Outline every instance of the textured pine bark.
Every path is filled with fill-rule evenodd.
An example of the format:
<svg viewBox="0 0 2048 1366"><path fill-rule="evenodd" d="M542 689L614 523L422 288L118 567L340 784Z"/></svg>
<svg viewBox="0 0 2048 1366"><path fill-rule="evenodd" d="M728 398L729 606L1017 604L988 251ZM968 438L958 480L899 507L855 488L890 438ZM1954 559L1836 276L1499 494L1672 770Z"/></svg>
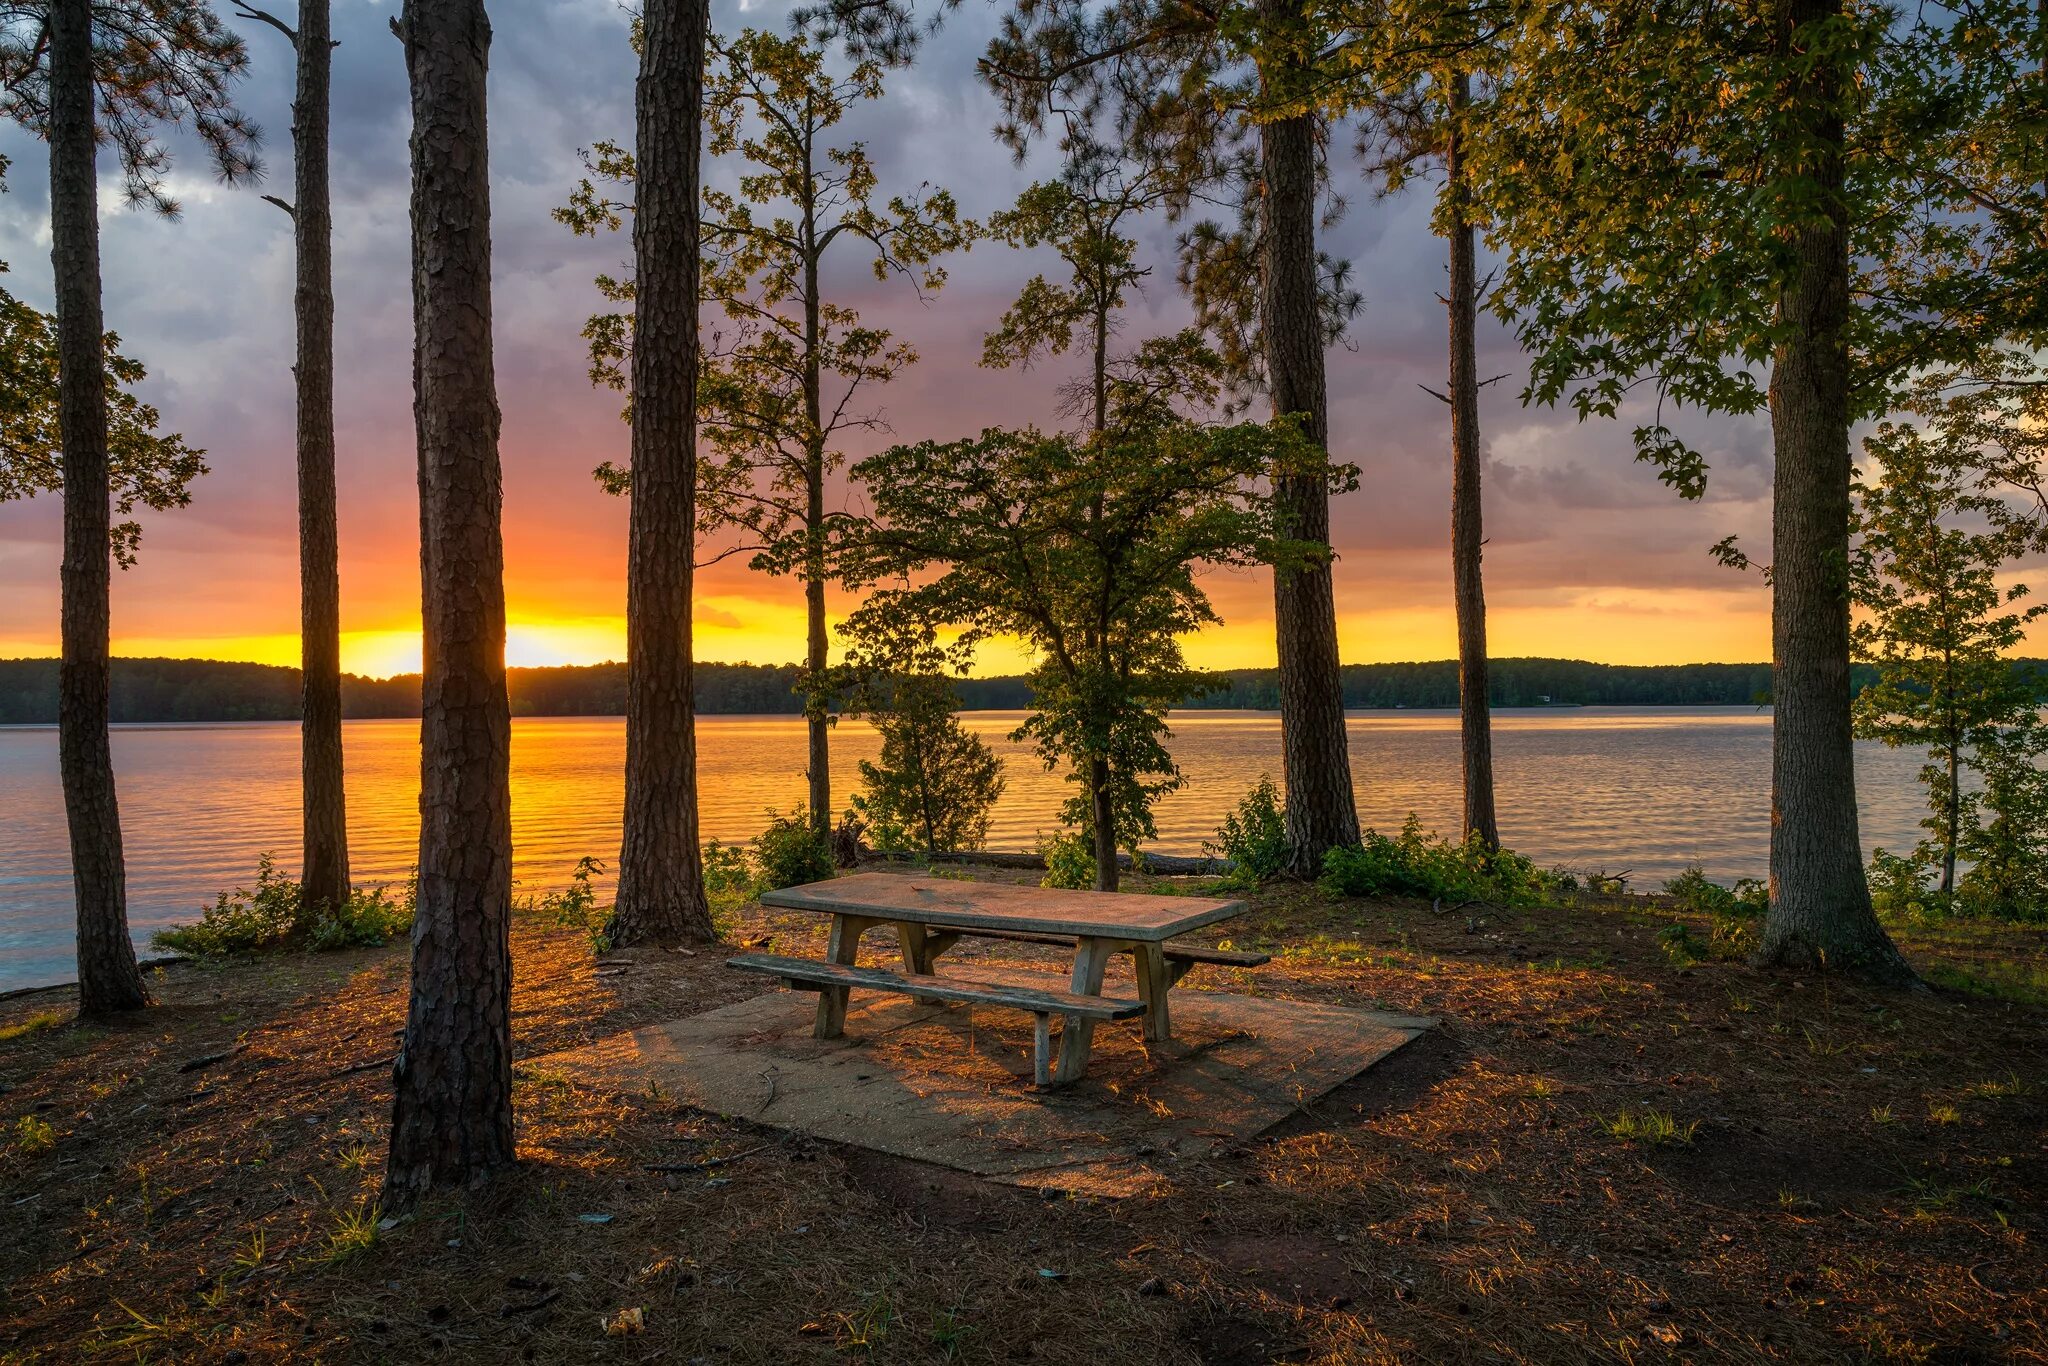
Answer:
<svg viewBox="0 0 2048 1366"><path fill-rule="evenodd" d="M1458 121L1469 100L1470 76L1461 74L1450 85L1450 122L1445 151L1445 195L1454 215L1449 238L1449 380L1453 457L1451 522L1454 593L1459 652L1459 681L1464 834L1478 836L1488 847L1499 847L1491 745L1489 685L1482 565L1484 543L1476 349L1477 283L1474 230L1465 211L1467 189Z"/></svg>
<svg viewBox="0 0 2048 1366"><path fill-rule="evenodd" d="M809 538L804 573L807 619L806 670L811 683L806 693L808 803L812 828L820 835L828 835L834 823L830 780L829 717L826 698L818 686L827 669L829 645L825 604L824 505L825 448L822 388L820 251L818 246L814 202L806 192L801 227L804 243L805 297L804 398L807 424L805 529ZM807 164L806 187L812 182Z"/></svg>
<svg viewBox="0 0 2048 1366"><path fill-rule="evenodd" d="M481 0L407 0L400 25L411 89L415 418L419 465L424 656L420 848L408 1018L394 1073L393 1119L384 1193L386 1208L405 1209L429 1190L477 1183L515 1160L511 1103L509 710L504 673L505 622L500 474L491 328L491 255L485 95L490 28Z"/></svg>
<svg viewBox="0 0 2048 1366"><path fill-rule="evenodd" d="M297 68L292 130L295 149L293 212L296 254L295 312L297 333L297 459L302 635L302 891L309 904L337 905L348 899L350 880L343 774L336 459L334 428L334 363L329 140L331 48L330 0L301 0L294 38Z"/></svg>
<svg viewBox="0 0 2048 1366"><path fill-rule="evenodd" d="M1880 981L1908 983L1915 977L1874 916L1862 861L1856 801L1851 713L1848 559L1851 504L1850 257L1843 198L1845 129L1836 105L1844 73L1827 62L1808 62L1794 49L1797 29L1839 13L1839 0L1781 0L1776 17L1780 59L1799 74L1786 76L1785 97L1802 148L1788 155L1787 171L1820 191L1827 209L1791 226L1789 267L1778 296L1785 337L1776 350L1769 397L1775 446L1773 553L1773 795L1769 909L1757 957L1759 964L1844 972Z"/></svg>
<svg viewBox="0 0 2048 1366"><path fill-rule="evenodd" d="M1327 564L1294 572L1274 571L1277 658L1288 832L1295 872L1313 876L1330 848L1358 843L1359 835L1342 702L1332 572ZM1266 202L1261 288L1261 323L1272 408L1276 416L1298 418L1304 434L1320 449L1328 445L1328 412L1316 260L1316 154L1313 118L1300 116L1264 123L1260 131ZM1294 537L1327 545L1331 528L1326 482L1315 478L1283 477L1275 480L1275 497ZM1261 10L1284 8L1281 0L1261 0Z"/></svg>
<svg viewBox="0 0 2048 1366"><path fill-rule="evenodd" d="M636 295L631 448L634 482L629 525L627 749L622 844L612 938L618 943L715 938L703 884L698 835L691 602L695 515L700 113L708 13L705 0L651 0L643 7L644 37L637 93Z"/></svg>
<svg viewBox="0 0 2048 1366"><path fill-rule="evenodd" d="M828 835L833 825L833 815L830 776L830 718L826 698L813 688L806 694L808 800L813 830ZM805 590L808 627L806 669L812 679L822 679L828 666L828 638L823 567L807 571Z"/></svg>
<svg viewBox="0 0 2048 1366"><path fill-rule="evenodd" d="M59 357L59 415L64 467L59 694L59 760L70 842L76 912L80 1014L96 1016L150 1005L128 931L122 839L108 729L111 562L110 461L104 363L91 50L91 0L53 0L49 8L51 220Z"/></svg>

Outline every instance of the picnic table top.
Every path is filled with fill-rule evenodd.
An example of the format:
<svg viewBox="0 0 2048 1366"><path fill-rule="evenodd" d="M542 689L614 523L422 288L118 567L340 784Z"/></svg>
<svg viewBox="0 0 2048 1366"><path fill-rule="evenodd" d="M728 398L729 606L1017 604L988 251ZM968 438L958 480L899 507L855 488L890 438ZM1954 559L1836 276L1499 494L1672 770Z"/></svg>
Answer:
<svg viewBox="0 0 2048 1366"><path fill-rule="evenodd" d="M1245 901L1162 895L1065 890L886 873L864 873L764 893L759 899L763 905L824 913L866 915L877 919L981 929L1025 930L1064 935L1159 941L1242 914L1249 908Z"/></svg>

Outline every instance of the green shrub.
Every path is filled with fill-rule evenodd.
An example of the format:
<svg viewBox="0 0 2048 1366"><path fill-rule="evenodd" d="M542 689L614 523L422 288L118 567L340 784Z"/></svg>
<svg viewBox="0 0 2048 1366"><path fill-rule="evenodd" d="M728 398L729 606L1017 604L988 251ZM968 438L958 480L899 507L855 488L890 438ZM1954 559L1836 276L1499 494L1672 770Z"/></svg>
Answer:
<svg viewBox="0 0 2048 1366"><path fill-rule="evenodd" d="M753 842L753 857L760 890L772 890L829 879L837 873L830 838L812 827L806 808L801 802L787 818L770 808L768 826Z"/></svg>
<svg viewBox="0 0 2048 1366"><path fill-rule="evenodd" d="M726 845L715 839L702 846L701 859L706 890L712 897L737 896L743 899L752 894L754 883L753 872L745 849L736 845Z"/></svg>
<svg viewBox="0 0 2048 1366"><path fill-rule="evenodd" d="M593 878L605 872L602 862L590 856L580 858L570 876L570 883L567 888L542 894L534 904L536 910L560 927L576 929L583 933L594 954L603 955L613 946L609 935L612 917L609 909L599 910Z"/></svg>
<svg viewBox="0 0 2048 1366"><path fill-rule="evenodd" d="M1269 777L1262 777L1257 785L1246 794L1234 811L1227 815L1213 842L1205 842L1205 853L1232 861L1233 869L1227 880L1245 889L1263 883L1286 869L1291 851L1286 835L1285 811L1276 786Z"/></svg>
<svg viewBox="0 0 2048 1366"><path fill-rule="evenodd" d="M214 905L203 909L199 923L160 931L152 937L156 946L199 957L217 958L296 948L319 951L381 945L410 931L416 899L416 873L396 897L383 887L355 889L341 906L306 906L299 883L279 873L271 853L260 854L255 887L218 892Z"/></svg>
<svg viewBox="0 0 2048 1366"><path fill-rule="evenodd" d="M1501 905L1539 905L1554 900L1565 890L1558 876L1538 869L1530 859L1506 849L1491 849L1475 835L1455 843L1424 831L1417 817L1411 812L1397 838L1367 830L1360 845L1331 849L1326 856L1321 886L1335 894L1353 896L1409 896L1455 902L1486 902Z"/></svg>
<svg viewBox="0 0 2048 1366"><path fill-rule="evenodd" d="M1731 889L1709 880L1697 862L1664 884L1664 891L1684 909L1710 917L1710 938L1703 946L1687 932L1684 940L1688 953L1704 946L1705 952L1696 956L1732 959L1745 956L1756 947L1759 923L1768 909L1768 885L1760 879L1740 879Z"/></svg>
<svg viewBox="0 0 2048 1366"><path fill-rule="evenodd" d="M1768 889L1766 883L1758 879L1741 879L1731 889L1709 880L1700 864L1694 863L1679 876L1664 883L1664 891L1686 909L1715 916L1761 917L1768 909Z"/></svg>
<svg viewBox="0 0 2048 1366"><path fill-rule="evenodd" d="M2035 860L2024 852L1997 851L1983 861L1963 868L1953 892L1943 892L1938 885L1939 853L1931 843L1923 841L1902 857L1880 848L1874 851L1868 875L1874 909L1882 918L1926 925L1954 919L1973 918L2025 924L2041 922L2048 914L2048 894L2027 890L2029 880L2041 875ZM2006 828L1995 822L1986 828L1999 833Z"/></svg>
<svg viewBox="0 0 2048 1366"><path fill-rule="evenodd" d="M1689 967L1711 956L1711 946L1697 939L1685 923L1673 923L1660 930L1656 937L1660 949L1668 961L1677 969Z"/></svg>
<svg viewBox="0 0 2048 1366"><path fill-rule="evenodd" d="M1954 897L1928 885L1932 862L1931 848L1923 845L1904 856L1893 855L1882 848L1875 849L1868 872L1868 880L1874 909L1884 919L1923 922L1947 919L1956 909Z"/></svg>
<svg viewBox="0 0 2048 1366"><path fill-rule="evenodd" d="M1047 871L1041 882L1042 887L1084 890L1093 888L1095 884L1095 855L1092 840L1080 832L1068 831L1041 839L1039 851L1045 860Z"/></svg>
<svg viewBox="0 0 2048 1366"><path fill-rule="evenodd" d="M356 889L341 906L326 908L315 918L306 938L306 947L314 951L326 951L354 947L381 946L409 933L413 924L416 899L416 878L410 878L404 892L394 898L381 886L368 890Z"/></svg>

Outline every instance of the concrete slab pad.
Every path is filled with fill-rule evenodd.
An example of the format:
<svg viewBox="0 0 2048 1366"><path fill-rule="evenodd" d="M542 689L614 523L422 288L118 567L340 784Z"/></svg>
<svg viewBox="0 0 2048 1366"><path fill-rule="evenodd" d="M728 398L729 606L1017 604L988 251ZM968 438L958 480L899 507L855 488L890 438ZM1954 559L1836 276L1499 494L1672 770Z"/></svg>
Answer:
<svg viewBox="0 0 2048 1366"><path fill-rule="evenodd" d="M1433 1025L1426 1019L1288 1000L1177 989L1171 995L1175 1039L1161 1046L1144 1043L1137 1022L1097 1025L1089 1071L1071 1087L1044 1093L1031 1087L1031 1016L1018 1011L922 1005L903 997L854 994L841 1040L811 1038L816 995L781 990L688 1018L635 1030L581 1049L531 1060L530 1065L568 1069L581 1080L641 1093L650 1085L701 1109L953 1168L1005 1183L1104 1195L1137 1194L1165 1180L1176 1159L1248 1139L1398 1049ZM1041 986L1064 979L976 964L977 979Z"/></svg>

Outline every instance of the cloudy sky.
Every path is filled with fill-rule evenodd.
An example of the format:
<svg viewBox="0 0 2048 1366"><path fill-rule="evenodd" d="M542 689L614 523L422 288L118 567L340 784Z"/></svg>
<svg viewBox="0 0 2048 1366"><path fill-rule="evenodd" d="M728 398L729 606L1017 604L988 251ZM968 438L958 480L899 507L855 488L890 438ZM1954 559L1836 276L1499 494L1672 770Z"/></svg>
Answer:
<svg viewBox="0 0 2048 1366"><path fill-rule="evenodd" d="M211 184L202 157L185 147L172 185L186 212L173 222L122 209L108 157L102 163L106 314L128 351L150 367L147 395L210 460L190 508L146 520L142 564L115 579L116 652L295 662L297 613L292 420L291 241L287 219L257 194L290 194L290 57L281 36L248 25L253 68L242 103L265 128L269 184L254 190ZM511 662L586 663L623 655L625 507L592 482L591 467L626 450L617 397L588 386L578 330L595 303L591 275L626 263L628 242L576 239L549 217L580 174L579 149L600 138L630 138L633 65L625 11L611 0L528 0L495 6L490 95L497 368L503 423ZM1510 338L1493 322L1482 326L1482 373L1512 375L1484 392L1491 651L1637 663L1768 658L1767 598L1760 581L1713 565L1705 548L1731 532L1755 549L1768 543L1769 440L1762 418L1690 427L1715 465L1707 501L1684 505L1630 458L1625 422L1590 426L1516 402L1521 369ZM419 616L409 357L407 99L400 47L386 27L396 0L335 0L334 189L344 662L376 675L417 667ZM1427 190L1377 202L1347 157L1338 159L1339 188L1351 206L1328 245L1351 261L1366 307L1330 360L1333 454L1361 465L1363 485L1334 508L1343 655L1352 662L1444 658L1454 653L1447 540L1447 410L1421 388L1444 375L1443 244L1429 233ZM840 296L917 346L924 360L878 397L896 439L957 436L990 424L1050 422L1059 369L994 373L976 367L980 337L1043 259L984 242L953 263L948 288L925 303L841 260ZM996 8L961 7L913 70L891 73L886 94L840 126L846 140L864 140L887 190L942 184L977 218L1006 205L1047 162L1019 166L988 136L997 112L972 71ZM0 657L56 653L60 509L45 499L0 508ZM699 579L700 657L779 662L801 654L801 599L792 582L761 577L731 559ZM44 149L9 126L0 147L15 162L0 207L0 252L15 292L42 306L50 301ZM1270 584L1248 573L1208 581L1227 623L1191 644L1196 662L1217 667L1271 664ZM1154 223L1145 235L1157 275L1127 324L1130 337L1173 330L1186 320L1171 281L1172 224ZM787 25L786 4L716 2L719 30Z"/></svg>

